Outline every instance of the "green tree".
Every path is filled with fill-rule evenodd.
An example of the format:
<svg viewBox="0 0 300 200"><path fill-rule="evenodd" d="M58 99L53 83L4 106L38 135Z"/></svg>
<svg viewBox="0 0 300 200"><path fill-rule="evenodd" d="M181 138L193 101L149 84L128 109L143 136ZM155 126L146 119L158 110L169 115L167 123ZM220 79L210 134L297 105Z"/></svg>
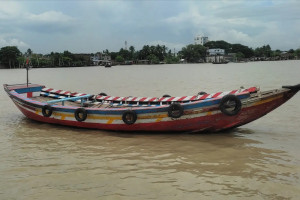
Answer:
<svg viewBox="0 0 300 200"><path fill-rule="evenodd" d="M254 56L254 53L253 49L249 48L249 47L239 44L232 44L231 51L231 53L239 53L239 52L243 54L245 58L249 58L253 56Z"/></svg>
<svg viewBox="0 0 300 200"><path fill-rule="evenodd" d="M118 52L111 52L110 55L112 60L116 60L117 55L118 57Z"/></svg>
<svg viewBox="0 0 300 200"><path fill-rule="evenodd" d="M241 52L237 52L236 55L237 60L240 61L244 58L245 58L245 55Z"/></svg>
<svg viewBox="0 0 300 200"><path fill-rule="evenodd" d="M294 53L297 58L299 59L300 57L300 48L298 49L296 49Z"/></svg>
<svg viewBox="0 0 300 200"><path fill-rule="evenodd" d="M104 52L103 50L103 54L108 55L110 55L110 53L108 49L107 48Z"/></svg>
<svg viewBox="0 0 300 200"><path fill-rule="evenodd" d="M130 46L129 48L130 56L130 60L132 60L136 59L135 56L136 58L135 54L135 50L134 46Z"/></svg>
<svg viewBox="0 0 300 200"><path fill-rule="evenodd" d="M7 47L2 47L0 50L0 60L2 64L9 67L10 68L14 67L15 68L17 62L18 62L17 58L22 54L16 46L5 46Z"/></svg>
<svg viewBox="0 0 300 200"><path fill-rule="evenodd" d="M32 51L30 48L28 49L27 50L25 53L26 56L31 56L33 52Z"/></svg>
<svg viewBox="0 0 300 200"><path fill-rule="evenodd" d="M151 53L149 45L144 45L142 49L138 52L138 59L143 60L145 60Z"/></svg>
<svg viewBox="0 0 300 200"><path fill-rule="evenodd" d="M118 54L118 55L122 57L126 60L130 60L131 59L131 55L129 51L122 48L121 48Z"/></svg>
<svg viewBox="0 0 300 200"><path fill-rule="evenodd" d="M272 51L270 45L264 45L264 46L256 48L254 51L254 55L257 57L270 57L272 53Z"/></svg>
<svg viewBox="0 0 300 200"><path fill-rule="evenodd" d="M23 56L19 56L17 59L19 67L19 68L23 68L25 66L26 62L26 58Z"/></svg>
<svg viewBox="0 0 300 200"><path fill-rule="evenodd" d="M191 44L187 46L182 48L182 49L179 53L180 56L185 59L189 62L199 62L201 60L205 60L206 54L206 47L205 47L201 45L195 44Z"/></svg>
<svg viewBox="0 0 300 200"><path fill-rule="evenodd" d="M158 58L159 61L163 61L167 55L167 50L168 48L164 45L159 45L159 44L155 46L154 45L150 46L148 45L144 45L142 49L138 52L136 57L141 60L147 59L148 56L153 55L157 58Z"/></svg>
<svg viewBox="0 0 300 200"><path fill-rule="evenodd" d="M151 54L147 56L147 58L150 62L152 64L159 64L159 58L153 54Z"/></svg>
<svg viewBox="0 0 300 200"><path fill-rule="evenodd" d="M273 57L276 57L281 55L281 51L278 49L274 51L273 52Z"/></svg>
<svg viewBox="0 0 300 200"><path fill-rule="evenodd" d="M179 58L172 55L167 55L169 56L165 57L165 61L164 59L165 63L170 64L180 63L179 62Z"/></svg>
<svg viewBox="0 0 300 200"><path fill-rule="evenodd" d="M217 48L224 49L225 51L225 53L232 53L231 50L232 45L229 43L225 41L221 40L219 41L210 41L204 44L204 46L210 48L208 49L213 49Z"/></svg>
<svg viewBox="0 0 300 200"><path fill-rule="evenodd" d="M120 63L123 63L124 62L124 58L122 56L118 55L118 57L117 55L115 60Z"/></svg>

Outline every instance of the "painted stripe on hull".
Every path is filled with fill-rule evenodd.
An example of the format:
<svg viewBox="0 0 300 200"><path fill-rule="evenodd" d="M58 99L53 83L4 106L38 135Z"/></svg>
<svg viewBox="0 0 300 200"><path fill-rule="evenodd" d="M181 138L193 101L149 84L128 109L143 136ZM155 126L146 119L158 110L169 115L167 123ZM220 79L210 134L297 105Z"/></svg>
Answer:
<svg viewBox="0 0 300 200"><path fill-rule="evenodd" d="M119 115L112 120L117 123L109 123L111 118L97 115L89 117L86 122L79 122L75 121L73 115L69 113L68 116L63 117L63 115L53 113L53 117L48 118L42 116L39 110L36 112L26 107L22 106L19 102L15 102L18 108L29 118L39 121L50 123L66 125L80 127L111 130L138 131L202 131L200 130L217 131L242 125L250 122L262 116L276 108L282 104L293 95L288 96L281 94L269 99L264 99L260 101L251 103L247 106L244 106L239 114L234 116L227 116L219 111L209 111L201 114L203 115L195 116L198 114L185 115L178 119L172 119L163 114L147 119L142 119L142 115L138 115L138 119L136 123L132 125L127 125L122 122ZM103 119L104 123L95 123L93 120L101 121L101 116Z"/></svg>

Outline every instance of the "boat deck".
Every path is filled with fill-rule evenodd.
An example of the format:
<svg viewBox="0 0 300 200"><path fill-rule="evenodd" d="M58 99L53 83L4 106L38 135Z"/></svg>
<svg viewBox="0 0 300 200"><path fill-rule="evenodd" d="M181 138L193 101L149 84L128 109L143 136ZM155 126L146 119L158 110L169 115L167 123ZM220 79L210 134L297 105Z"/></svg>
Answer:
<svg viewBox="0 0 300 200"><path fill-rule="evenodd" d="M121 107L123 106L119 106L113 105L109 103L95 102L87 102L86 104L85 102L83 107L96 108L108 108L117 107ZM54 99L50 97L39 96L35 96L35 97L30 98L32 99L40 102L44 102L51 101ZM64 101L64 105L67 106L81 107L81 103L78 101ZM59 105L63 104L60 102L56 102L58 103L54 103L51 105ZM123 107L125 107L124 105Z"/></svg>
<svg viewBox="0 0 300 200"><path fill-rule="evenodd" d="M120 103L122 102L115 103L111 101L101 101L101 102L93 100L92 101L88 100L83 103L82 107L81 104L80 100L76 100L78 101L64 101L64 105L67 106L81 107L94 108L115 108L134 107L143 107L158 106L161 104L152 105L148 104L144 104L138 105L140 104L134 104ZM282 92L286 90L287 89L277 89L273 90L265 91L263 92L259 91L252 93L251 93L249 98L247 98L247 102L251 102L256 101L259 99L266 98L277 93L277 94ZM56 98L51 97L41 96L35 96L30 99L32 99L40 102L44 102L51 101ZM56 103L51 104L53 105L62 105L61 101Z"/></svg>

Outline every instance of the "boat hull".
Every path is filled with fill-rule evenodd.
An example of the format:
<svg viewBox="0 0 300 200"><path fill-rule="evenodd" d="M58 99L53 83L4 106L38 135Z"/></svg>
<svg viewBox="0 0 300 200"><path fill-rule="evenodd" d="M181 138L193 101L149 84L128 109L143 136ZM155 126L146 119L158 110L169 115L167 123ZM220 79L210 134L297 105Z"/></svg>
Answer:
<svg viewBox="0 0 300 200"><path fill-rule="evenodd" d="M229 116L221 112L219 108L220 99L213 101L209 101L204 104L200 102L196 102L185 105L183 115L179 118L170 118L167 113L168 106L163 106L148 108L131 108L137 112L137 119L135 123L128 125L122 121L122 113L129 108L123 108L107 110L87 109L87 119L81 122L76 120L74 116L74 112L78 107L54 106L54 111L50 117L43 116L42 111L43 103L33 101L29 98L24 98L14 92L8 91L9 95L15 104L25 116L31 119L42 122L69 126L104 130L125 131L154 131L152 132L179 131L181 132L186 131L192 132L205 131L215 132L244 125L265 115L284 103L297 93L298 90L280 89L265 96L254 98L243 98L241 110L235 116Z"/></svg>

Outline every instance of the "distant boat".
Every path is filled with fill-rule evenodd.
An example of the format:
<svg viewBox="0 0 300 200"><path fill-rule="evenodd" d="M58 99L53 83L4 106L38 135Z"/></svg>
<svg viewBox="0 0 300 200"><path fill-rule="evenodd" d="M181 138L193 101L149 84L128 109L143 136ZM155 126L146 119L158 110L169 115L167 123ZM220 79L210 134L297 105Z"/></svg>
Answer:
<svg viewBox="0 0 300 200"><path fill-rule="evenodd" d="M214 64L226 64L230 61L223 60L221 61L217 61L211 62Z"/></svg>
<svg viewBox="0 0 300 200"><path fill-rule="evenodd" d="M112 66L111 62L106 62L105 65L106 69L108 67L110 67Z"/></svg>
<svg viewBox="0 0 300 200"><path fill-rule="evenodd" d="M284 86L280 88L267 91L260 91L258 87L253 87L246 89L239 89L226 92L220 92L208 94L204 92L191 96L172 97L168 96L160 97L133 97L107 96L104 92L97 95L93 95L54 89L37 84L18 84L12 85L4 84L4 89L15 104L25 116L31 119L42 122L56 124L78 127L106 130L125 131L155 131L159 132L166 131L211 131L215 132L231 128L238 127L253 121L267 114L284 103L296 94L300 89L300 84L292 86Z"/></svg>

